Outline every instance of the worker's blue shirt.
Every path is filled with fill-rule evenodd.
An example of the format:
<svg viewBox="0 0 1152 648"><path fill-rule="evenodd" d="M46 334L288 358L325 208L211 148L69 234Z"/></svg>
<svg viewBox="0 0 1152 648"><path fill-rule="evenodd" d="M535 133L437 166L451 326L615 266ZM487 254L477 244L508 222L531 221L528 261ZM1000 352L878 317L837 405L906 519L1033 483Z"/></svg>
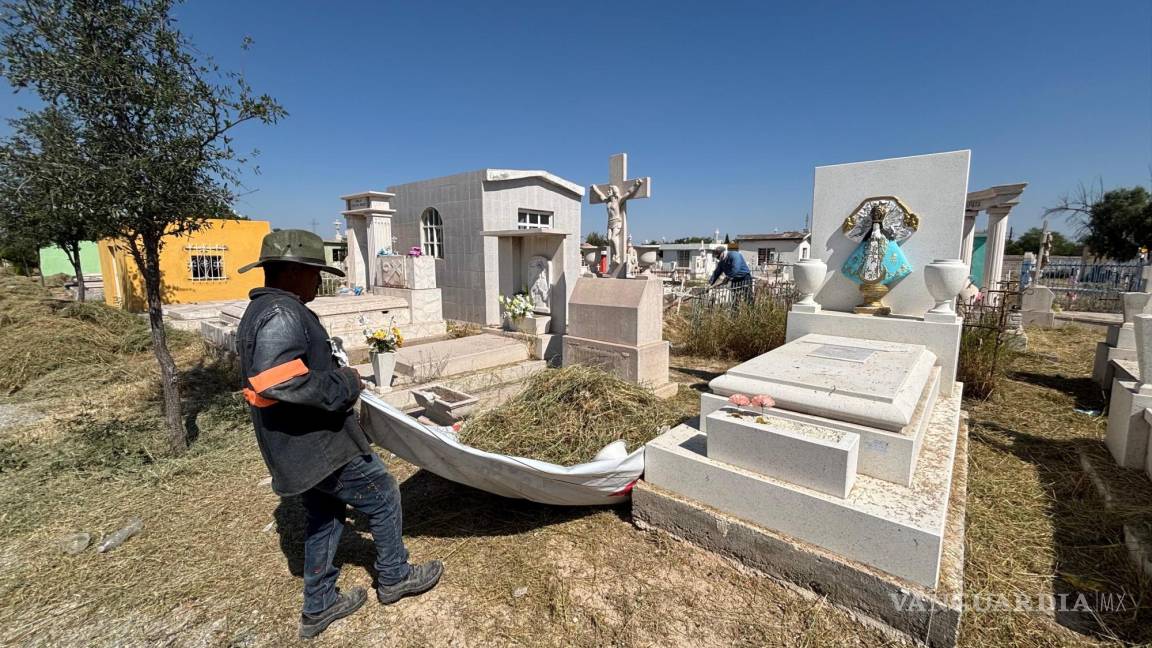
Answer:
<svg viewBox="0 0 1152 648"><path fill-rule="evenodd" d="M722 273L728 277L730 281L738 281L751 278L751 273L744 259L743 255L738 252L732 251L728 251L716 266L709 283L714 284Z"/></svg>

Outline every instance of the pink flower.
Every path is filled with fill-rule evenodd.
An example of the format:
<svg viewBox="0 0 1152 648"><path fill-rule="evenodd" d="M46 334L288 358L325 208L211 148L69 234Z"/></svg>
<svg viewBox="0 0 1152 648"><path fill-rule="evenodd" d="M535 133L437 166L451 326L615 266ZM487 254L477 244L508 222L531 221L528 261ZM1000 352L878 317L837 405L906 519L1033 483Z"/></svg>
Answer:
<svg viewBox="0 0 1152 648"><path fill-rule="evenodd" d="M753 405L765 409L774 407L775 403L774 399L770 395L764 394L753 396L750 402Z"/></svg>
<svg viewBox="0 0 1152 648"><path fill-rule="evenodd" d="M734 405L739 406L745 406L749 405L751 401L750 401L749 397L743 394L734 394L728 398L728 402Z"/></svg>

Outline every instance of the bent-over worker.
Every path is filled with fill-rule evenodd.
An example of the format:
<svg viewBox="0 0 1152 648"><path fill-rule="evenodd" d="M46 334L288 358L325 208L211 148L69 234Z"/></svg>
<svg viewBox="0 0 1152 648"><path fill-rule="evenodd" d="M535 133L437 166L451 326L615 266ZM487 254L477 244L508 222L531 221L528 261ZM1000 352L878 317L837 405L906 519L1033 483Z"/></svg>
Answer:
<svg viewBox="0 0 1152 648"><path fill-rule="evenodd" d="M317 636L333 622L355 612L367 599L361 586L342 593L335 585L340 571L332 562L343 530L347 505L365 514L375 543L376 594L382 605L434 588L443 570L439 560L411 566L402 538L402 508L397 483L371 448L354 409L363 384L357 371L336 361L332 342L316 314L304 305L317 297L321 270L343 277L343 271L325 264L322 238L305 230L283 230L265 235L259 260L238 270L243 273L257 266L264 269L265 287L250 291L250 303L240 323L237 336L244 387L260 451L272 477L272 489L282 497L300 495L306 514L306 536L304 544L304 600L299 632L302 639Z"/></svg>
<svg viewBox="0 0 1152 648"><path fill-rule="evenodd" d="M742 254L730 251L726 245L720 244L712 247L712 253L717 262L716 266L709 281L709 289L728 284L739 298L747 300L751 298L752 275ZM723 281L717 282L723 275Z"/></svg>

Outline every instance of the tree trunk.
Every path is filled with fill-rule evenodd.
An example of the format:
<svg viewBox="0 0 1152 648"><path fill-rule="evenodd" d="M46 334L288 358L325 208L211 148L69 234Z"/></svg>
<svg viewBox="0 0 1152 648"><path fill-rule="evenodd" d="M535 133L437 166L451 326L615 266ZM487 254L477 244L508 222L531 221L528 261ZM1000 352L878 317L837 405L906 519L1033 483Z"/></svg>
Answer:
<svg viewBox="0 0 1152 648"><path fill-rule="evenodd" d="M80 246L78 242L62 246L74 270L74 273L77 284L77 301L81 302L85 302L85 296L86 290L80 257Z"/></svg>
<svg viewBox="0 0 1152 648"><path fill-rule="evenodd" d="M163 323L161 281L159 265L159 236L141 236L142 249L136 259L144 278L150 327L154 353L159 365L165 405L165 413L170 449L175 454L182 454L188 447L187 434L183 419L178 370L167 345L166 332Z"/></svg>

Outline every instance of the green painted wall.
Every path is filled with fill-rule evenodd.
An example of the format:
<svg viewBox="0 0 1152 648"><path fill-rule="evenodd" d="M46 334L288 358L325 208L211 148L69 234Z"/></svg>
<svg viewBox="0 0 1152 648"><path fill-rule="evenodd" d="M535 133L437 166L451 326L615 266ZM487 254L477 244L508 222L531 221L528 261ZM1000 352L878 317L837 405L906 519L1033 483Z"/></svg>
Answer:
<svg viewBox="0 0 1152 648"><path fill-rule="evenodd" d="M987 237L986 234L976 234L973 238L973 242L972 264L970 268L970 275L973 281L976 286L981 286L985 266L986 246Z"/></svg>
<svg viewBox="0 0 1152 648"><path fill-rule="evenodd" d="M46 277L58 274L72 275L74 271L67 256L63 250L55 246L41 248L39 255L41 274ZM101 266L97 246L95 242L85 241L80 243L80 253L81 267L84 274L101 274Z"/></svg>

